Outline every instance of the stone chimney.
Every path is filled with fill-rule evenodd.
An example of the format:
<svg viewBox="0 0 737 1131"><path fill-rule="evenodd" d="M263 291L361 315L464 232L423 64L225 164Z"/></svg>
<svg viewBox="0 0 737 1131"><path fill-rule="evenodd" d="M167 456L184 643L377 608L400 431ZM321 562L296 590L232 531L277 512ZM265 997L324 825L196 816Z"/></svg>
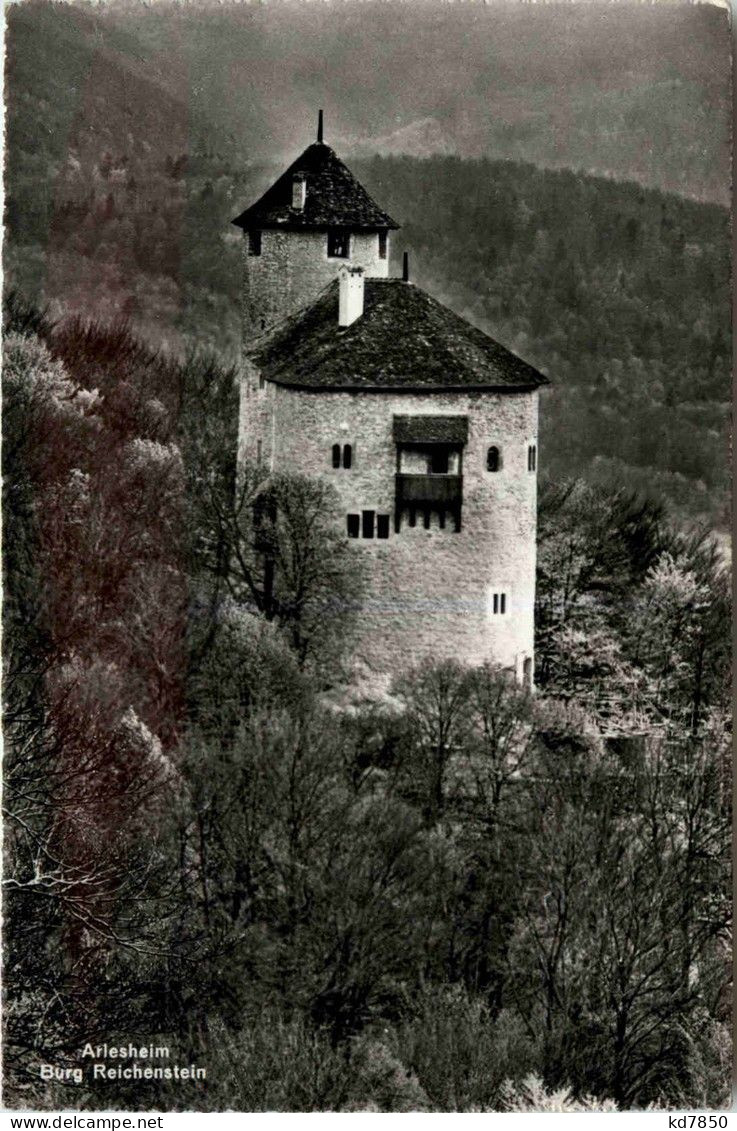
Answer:
<svg viewBox="0 0 737 1131"><path fill-rule="evenodd" d="M306 179L304 174L295 174L292 181L292 208L299 211L304 209L306 198Z"/></svg>
<svg viewBox="0 0 737 1131"><path fill-rule="evenodd" d="M352 267L342 266L339 272L339 327L344 328L349 326L363 315L364 308L364 270L360 267Z"/></svg>

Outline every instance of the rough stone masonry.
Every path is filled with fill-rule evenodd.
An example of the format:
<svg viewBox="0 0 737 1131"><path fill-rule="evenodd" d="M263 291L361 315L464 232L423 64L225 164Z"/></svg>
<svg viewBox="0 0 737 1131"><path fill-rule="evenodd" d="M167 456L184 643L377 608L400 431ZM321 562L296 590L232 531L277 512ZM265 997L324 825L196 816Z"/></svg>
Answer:
<svg viewBox="0 0 737 1131"><path fill-rule="evenodd" d="M310 146L260 199L234 221L244 230L244 350L239 429L239 461L262 462L267 468L320 477L334 486L340 504L337 520L367 567L368 591L358 620L355 654L377 672L397 674L425 657L455 657L472 665L491 659L533 686L538 392L547 378L409 281L406 261L404 279L388 278L389 232L398 226L376 205L330 148L321 141Z"/></svg>

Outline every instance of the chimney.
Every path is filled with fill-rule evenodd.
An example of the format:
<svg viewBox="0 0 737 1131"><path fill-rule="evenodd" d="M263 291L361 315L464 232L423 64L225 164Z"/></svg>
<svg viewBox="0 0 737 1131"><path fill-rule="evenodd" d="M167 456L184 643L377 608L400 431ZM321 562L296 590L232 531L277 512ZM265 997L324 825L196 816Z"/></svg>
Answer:
<svg viewBox="0 0 737 1131"><path fill-rule="evenodd" d="M294 174L292 182L292 208L299 211L304 209L306 198L306 179L304 174Z"/></svg>
<svg viewBox="0 0 737 1131"><path fill-rule="evenodd" d="M362 316L364 309L364 270L360 267L351 267L342 266L339 272L339 312L338 319L339 327L346 328Z"/></svg>

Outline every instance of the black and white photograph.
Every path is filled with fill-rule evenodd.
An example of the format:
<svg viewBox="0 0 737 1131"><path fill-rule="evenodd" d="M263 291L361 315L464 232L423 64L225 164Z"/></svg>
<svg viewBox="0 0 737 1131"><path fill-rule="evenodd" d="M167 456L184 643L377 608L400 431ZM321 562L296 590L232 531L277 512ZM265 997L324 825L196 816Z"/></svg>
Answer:
<svg viewBox="0 0 737 1131"><path fill-rule="evenodd" d="M710 1113L698 1127L724 1127L732 1104L731 19L727 4L680 0L18 0L4 5L3 439L2 1104L6 1112L261 1113Z"/></svg>

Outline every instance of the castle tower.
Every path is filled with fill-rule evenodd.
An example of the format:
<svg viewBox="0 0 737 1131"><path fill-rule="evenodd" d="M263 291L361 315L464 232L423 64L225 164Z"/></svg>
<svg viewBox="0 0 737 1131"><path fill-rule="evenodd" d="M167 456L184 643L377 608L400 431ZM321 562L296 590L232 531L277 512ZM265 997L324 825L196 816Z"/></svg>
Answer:
<svg viewBox="0 0 737 1131"><path fill-rule="evenodd" d="M320 110L317 138L255 203L232 221L244 231L244 341L248 342L296 310L312 302L343 265L362 268L368 276L381 278L388 276L389 232L399 226L377 205L323 139L323 124Z"/></svg>
<svg viewBox="0 0 737 1131"><path fill-rule="evenodd" d="M367 198L345 167L318 141L240 221L247 234L270 217L274 226L262 229L261 256L247 256L246 336L256 317L266 320L266 331L246 346L241 385L238 459L326 480L336 489L339 527L363 559L369 587L358 620L354 654L377 672L399 674L426 657L454 657L473 666L489 660L507 668L530 687L533 679L536 542L538 396L546 377L412 283L406 261L402 278L389 278L379 251L379 237L394 224L371 200L365 207L366 228L358 228L356 210L342 209L341 201ZM323 180L307 171L304 196L319 227L292 225L294 206L283 202L297 166L324 169ZM331 223L340 216L355 243L341 260L326 255ZM268 262L263 252L269 238L274 251ZM334 191L336 183L347 186L343 198ZM272 205L263 203L281 185Z"/></svg>

